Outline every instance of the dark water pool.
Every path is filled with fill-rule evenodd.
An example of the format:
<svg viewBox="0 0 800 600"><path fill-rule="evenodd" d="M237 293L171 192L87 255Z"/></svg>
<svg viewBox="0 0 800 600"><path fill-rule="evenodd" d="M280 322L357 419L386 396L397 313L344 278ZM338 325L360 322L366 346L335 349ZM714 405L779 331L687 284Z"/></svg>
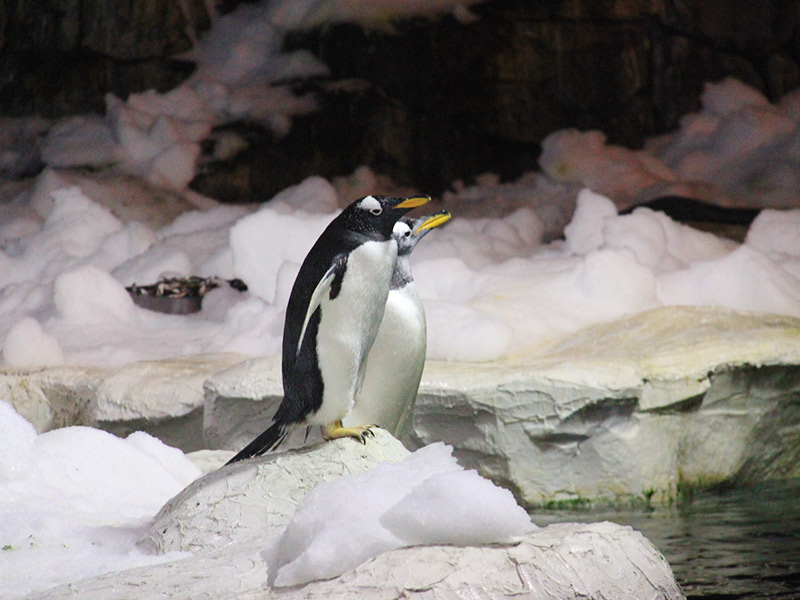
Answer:
<svg viewBox="0 0 800 600"><path fill-rule="evenodd" d="M768 600L777 599L800 599L800 479L724 491L700 493L674 507L649 510L571 511L533 511L533 521L542 526L555 522L570 521L593 522L607 520L631 526L640 531L664 554L688 598Z"/></svg>

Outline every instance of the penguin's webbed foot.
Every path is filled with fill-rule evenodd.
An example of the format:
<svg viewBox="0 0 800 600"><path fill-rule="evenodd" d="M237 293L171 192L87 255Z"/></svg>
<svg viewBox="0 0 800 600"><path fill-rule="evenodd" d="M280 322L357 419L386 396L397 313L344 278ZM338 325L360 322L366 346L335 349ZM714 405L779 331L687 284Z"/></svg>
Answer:
<svg viewBox="0 0 800 600"><path fill-rule="evenodd" d="M344 427L341 420L337 420L332 423L321 428L322 437L326 440L331 440L346 437L353 437L365 445L367 437L374 437L374 432L370 429L377 425L366 425L350 427Z"/></svg>

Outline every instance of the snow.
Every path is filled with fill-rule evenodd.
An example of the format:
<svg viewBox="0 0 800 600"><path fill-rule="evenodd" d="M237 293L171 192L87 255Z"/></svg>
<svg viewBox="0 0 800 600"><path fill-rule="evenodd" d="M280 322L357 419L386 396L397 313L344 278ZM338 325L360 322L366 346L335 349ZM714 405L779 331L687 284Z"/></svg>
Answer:
<svg viewBox="0 0 800 600"><path fill-rule="evenodd" d="M485 0L368 0L356 3L345 0L284 0L270 4L271 21L283 27L300 29L314 27L324 23L355 22L366 28L383 29L391 30L391 20L401 17L432 17L436 15L451 12L462 23L469 23L475 18L467 9L468 5L478 3Z"/></svg>
<svg viewBox="0 0 800 600"><path fill-rule="evenodd" d="M710 200L725 206L767 206L777 208L796 208L800 189L800 164L796 149L800 134L800 90L791 91L773 105L761 93L737 80L729 79L707 84L701 97L702 110L683 116L678 131L647 141L643 150L635 151L606 143L606 136L598 131L560 130L544 139L540 165L555 181L579 183L612 198L622 207L663 195L675 194Z"/></svg>
<svg viewBox="0 0 800 600"><path fill-rule="evenodd" d="M0 335L3 363L9 366L71 364L115 365L136 360L229 351L258 355L279 353L283 313L296 272L309 248L338 210L351 199L340 196L334 183L316 176L283 191L260 208L219 205L204 211L187 211L160 229L118 218L106 197L93 200L87 191L46 170L26 197L16 198L6 214L6 240L0 255ZM667 305L717 306L800 316L800 257L795 234L800 223L800 209L763 211L742 244L691 228L645 207L621 216L611 199L584 188L572 200L564 187L563 211L577 206L561 240L545 241L545 227L535 207L517 206L527 179L520 182L506 213L493 218L459 216L459 205L473 213L480 202L469 188L461 192L470 199L459 202L457 194L447 201L456 218L422 242L412 258L415 276L429 321L428 359L485 361L539 349L588 325ZM208 294L201 312L185 316L156 314L133 304L124 286L150 284L163 277L192 275L240 278L250 287L245 294L222 287ZM481 189L507 194L508 185L484 180ZM31 347L19 341L30 335Z"/></svg>
<svg viewBox="0 0 800 600"><path fill-rule="evenodd" d="M496 486L473 471L466 471L454 461L451 447L438 443L421 448L399 463L383 463L370 471L320 484L304 497L285 530L265 550L266 561L270 566L270 583L279 586L292 586L314 580L335 577L384 552L405 546L442 544L469 545L511 541L535 528L526 512L518 506L510 492Z"/></svg>
<svg viewBox="0 0 800 600"><path fill-rule="evenodd" d="M25 368L32 369L50 364L60 364L64 361L63 353L56 339L44 332L38 322L30 317L25 317L10 329L1 350L3 362L10 367Z"/></svg>
<svg viewBox="0 0 800 600"><path fill-rule="evenodd" d="M10 405L0 401L0 511L4 515L0 525L0 595L6 598L24 597L33 591L113 570L176 559L180 553L156 557L140 553L135 546L135 541L164 502L199 475L199 470L180 452L139 431L123 440L93 428L69 427L38 435L30 424L17 414Z"/></svg>
<svg viewBox="0 0 800 600"><path fill-rule="evenodd" d="M746 241L749 246L770 256L776 258L783 256L787 258L800 256L800 237L798 233L800 229L800 211L782 211L766 209L760 212L750 228L747 235Z"/></svg>

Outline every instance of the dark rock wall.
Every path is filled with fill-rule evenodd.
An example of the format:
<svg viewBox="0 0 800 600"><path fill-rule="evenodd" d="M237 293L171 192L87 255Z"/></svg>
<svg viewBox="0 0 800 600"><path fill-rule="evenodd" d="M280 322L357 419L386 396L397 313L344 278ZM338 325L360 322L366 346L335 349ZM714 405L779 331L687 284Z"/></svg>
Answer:
<svg viewBox="0 0 800 600"><path fill-rule="evenodd" d="M191 49L191 42L187 32L187 21L177 0L0 0L0 114L15 116L34 114L53 117L90 111L104 111L104 94L112 92L124 98L131 93L153 88L164 92L179 84L191 70L191 65L169 60L169 57ZM206 28L209 22L201 0L185 0L197 28Z"/></svg>
<svg viewBox="0 0 800 600"><path fill-rule="evenodd" d="M317 93L322 111L295 119L291 133L281 140L254 124L233 124L251 143L238 165L207 163L193 186L232 201L270 194L313 173L329 176L348 173L363 163L402 182L436 193L455 179L491 170L509 178L536 167L540 141L550 132L565 127L604 129L611 141L636 148L647 136L677 128L679 116L698 108L703 83L732 75L775 98L800 84L800 0L495 0L471 7L480 20L465 26L451 17L397 23L394 36L344 24L292 35L286 42L290 48L309 48L330 66L333 80L352 79L355 86L331 86L329 81L301 82L297 87ZM190 32L209 26L202 0L187 0L192 26L176 0L0 0L0 114L57 116L89 110L102 111L105 91L121 95L150 88L166 91L188 74L187 66L168 58L191 48Z"/></svg>

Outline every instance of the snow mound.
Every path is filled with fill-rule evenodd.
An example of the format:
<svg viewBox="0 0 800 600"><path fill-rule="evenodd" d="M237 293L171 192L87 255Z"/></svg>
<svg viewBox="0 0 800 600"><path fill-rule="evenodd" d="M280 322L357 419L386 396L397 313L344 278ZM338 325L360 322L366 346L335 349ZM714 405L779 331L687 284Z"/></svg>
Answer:
<svg viewBox="0 0 800 600"><path fill-rule="evenodd" d="M25 597L32 591L114 570L162 561L177 555L154 558L136 550L134 544L139 530L165 501L199 475L199 470L178 450L169 447L145 433L135 433L124 439L88 427L68 427L37 435L30 424L4 402L0 402L0 514L0 538L3 548L0 559L3 575L0 594L4 598Z"/></svg>
<svg viewBox="0 0 800 600"><path fill-rule="evenodd" d="M470 545L509 542L535 528L526 512L517 505L511 493L496 486L473 471L466 471L455 462L451 448L439 442L418 450L400 463L380 465L371 471L320 484L304 497L282 535L265 550L270 574L270 582L277 586L293 586L314 580L336 577L378 554L404 546L441 544Z"/></svg>

